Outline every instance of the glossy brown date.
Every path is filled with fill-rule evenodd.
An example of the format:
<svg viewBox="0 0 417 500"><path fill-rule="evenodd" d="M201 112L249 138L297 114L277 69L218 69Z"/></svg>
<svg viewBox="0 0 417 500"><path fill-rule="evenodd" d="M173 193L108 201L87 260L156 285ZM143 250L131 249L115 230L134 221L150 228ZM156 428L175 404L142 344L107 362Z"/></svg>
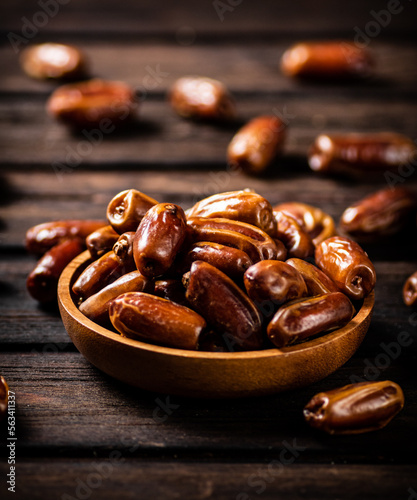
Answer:
<svg viewBox="0 0 417 500"><path fill-rule="evenodd" d="M324 241L316 247L315 256L315 260L317 265L323 272L329 276L341 292L345 293L348 297L354 300L359 300L365 298L374 289L376 281L376 274L375 269L368 256L358 244L348 238L334 236Z"/></svg>
<svg viewBox="0 0 417 500"><path fill-rule="evenodd" d="M263 173L282 149L286 135L286 129L285 125L278 117L272 116L261 116L253 119L241 128L232 139L227 150L227 160L232 169L239 169L251 175L259 175Z"/></svg>
<svg viewBox="0 0 417 500"><path fill-rule="evenodd" d="M8 398L9 388L7 383L4 377L0 375L0 421L5 417L7 413L8 403Z"/></svg>
<svg viewBox="0 0 417 500"><path fill-rule="evenodd" d="M220 82L211 78L187 76L179 79L173 84L170 94L170 103L174 110L181 116L185 118L198 119L202 120L225 121L233 120L236 116L236 111L234 101L224 85Z"/></svg>
<svg viewBox="0 0 417 500"><path fill-rule="evenodd" d="M352 318L355 312L352 304L347 296L339 292L319 295L311 298L298 300L294 302L281 306L267 327L267 333L269 338L276 347L281 348L310 337L333 329L342 327L348 323Z"/></svg>
<svg viewBox="0 0 417 500"><path fill-rule="evenodd" d="M260 349L263 342L261 328L261 320L255 305L249 298L229 277L213 266L203 261L197 261L192 264L186 285L187 285L186 297L193 308L199 312L216 331L228 339L228 344L231 349L238 348L242 350Z"/></svg>
<svg viewBox="0 0 417 500"><path fill-rule="evenodd" d="M265 198L250 190L241 190L216 194L200 201L186 212L187 218L197 217L216 218L224 218L244 222L258 227L271 236L274 236L276 229L276 224L271 204Z"/></svg>
<svg viewBox="0 0 417 500"><path fill-rule="evenodd" d="M342 135L319 135L315 140L309 151L308 160L311 169L317 172L343 174L355 177L361 177L377 173L386 172L410 161L416 149L415 144L407 137L399 134L382 132L373 134L364 134L354 133Z"/></svg>
<svg viewBox="0 0 417 500"><path fill-rule="evenodd" d="M71 291L76 295L79 304L125 274L134 270L134 267L130 261L126 263L121 259L111 250L93 262L83 271L74 284Z"/></svg>
<svg viewBox="0 0 417 500"><path fill-rule="evenodd" d="M76 129L85 129L98 128L101 133L110 133L116 128L128 123L134 116L137 106L134 90L122 82L94 79L88 81L64 85L54 91L47 102L47 110L51 116Z"/></svg>
<svg viewBox="0 0 417 500"><path fill-rule="evenodd" d="M306 259L314 255L315 248L312 240L308 233L302 228L294 218L282 212L274 211L275 219L277 223L276 237L281 241L282 241L287 249L288 257L295 257L297 258Z"/></svg>
<svg viewBox="0 0 417 500"><path fill-rule="evenodd" d="M110 202L107 208L107 219L114 230L120 234L130 231L136 231L143 217L150 208L158 203L157 201L141 192L134 189L119 192Z"/></svg>
<svg viewBox="0 0 417 500"><path fill-rule="evenodd" d="M360 241L377 241L385 237L399 232L409 220L416 210L416 195L407 189L399 187L395 188L390 188L378 191L364 198L345 210L341 217L340 224L341 229L349 235Z"/></svg>
<svg viewBox="0 0 417 500"><path fill-rule="evenodd" d="M331 279L326 274L313 264L298 258L291 258L286 261L287 264L297 270L303 278L307 288L307 296L314 296L326 293L337 292L338 289Z"/></svg>
<svg viewBox="0 0 417 500"><path fill-rule="evenodd" d="M67 239L76 238L83 240L90 234L106 225L106 221L92 220L63 220L44 223L34 226L27 231L26 236L26 245L27 251L36 255L42 255L54 246Z"/></svg>
<svg viewBox="0 0 417 500"><path fill-rule="evenodd" d="M113 325L123 336L181 349L197 350L200 336L206 326L206 322L200 315L188 308L168 300L141 292L131 292L119 296L111 302L109 310L110 319Z"/></svg>
<svg viewBox="0 0 417 500"><path fill-rule="evenodd" d="M187 235L187 223L185 214L182 208L177 205L169 203L161 203L150 208L143 218L136 232L134 243L134 258L138 270L142 272L145 276L152 277L161 276L169 269L182 246Z"/></svg>
<svg viewBox="0 0 417 500"><path fill-rule="evenodd" d="M308 204L297 202L286 202L273 206L274 213L281 212L289 216L294 218L301 228L305 230L312 239L314 245L318 244L322 241L336 234L335 224L333 218L328 214L319 208Z"/></svg>
<svg viewBox="0 0 417 500"><path fill-rule="evenodd" d="M86 316L93 321L103 326L107 326L110 322L109 315L109 307L112 300L125 293L134 291L149 292L153 292L153 282L136 270L122 276L112 283L106 286L80 304L79 310Z"/></svg>
<svg viewBox="0 0 417 500"><path fill-rule="evenodd" d="M20 58L20 64L27 75L33 78L40 79L63 79L70 80L85 77L87 70L87 64L86 59L82 52L77 48L73 46L54 43L43 43L30 46L22 51Z"/></svg>
<svg viewBox="0 0 417 500"><path fill-rule="evenodd" d="M239 249L213 242L197 242L192 245L184 259L184 267L188 270L191 266L192 262L199 260L207 262L220 270L233 279L240 279L248 268L253 264L247 253Z"/></svg>
<svg viewBox="0 0 417 500"><path fill-rule="evenodd" d="M417 306L417 271L409 276L404 284L403 289L403 297L404 303L408 306L413 306L411 307Z"/></svg>
<svg viewBox="0 0 417 500"><path fill-rule="evenodd" d="M78 239L69 239L57 244L45 253L38 262L35 268L29 275L26 282L27 290L32 297L39 302L44 303L48 303L56 301L57 297L57 288L59 277L66 266L78 255L84 250L84 245L82 241Z"/></svg>
<svg viewBox="0 0 417 500"><path fill-rule="evenodd" d="M86 239L86 246L90 253L91 258L94 260L111 250L118 239L120 235L109 225L101 228L88 235Z"/></svg>
<svg viewBox="0 0 417 500"><path fill-rule="evenodd" d="M257 262L260 260L273 259L284 260L287 252L283 243L279 241L275 241L263 231L257 227L243 222L230 220L222 218L215 218L193 217L188 220L188 226L191 232L190 239L192 242L205 241L213 242L240 249L246 253L253 262Z"/></svg>
<svg viewBox="0 0 417 500"><path fill-rule="evenodd" d="M324 80L347 79L368 76L373 66L373 59L370 53L366 48L362 48L349 41L338 40L332 41L305 42L298 43L286 50L281 59L281 70L287 75L293 77Z"/></svg>
<svg viewBox="0 0 417 500"><path fill-rule="evenodd" d="M306 295L307 289L304 280L298 271L284 262L272 260L264 260L253 265L245 272L244 279L244 285L249 296L256 304L260 304L265 301L272 301L274 304L279 305L290 300L298 299Z"/></svg>
<svg viewBox="0 0 417 500"><path fill-rule="evenodd" d="M127 267L131 268L135 268L134 253L134 244L135 232L131 231L121 234L117 240L112 249L115 254L122 260Z"/></svg>
<svg viewBox="0 0 417 500"><path fill-rule="evenodd" d="M363 382L349 385L329 391L318 393L308 402L303 411L306 422L312 427L330 434L355 434L378 430L386 426L404 406L404 397L402 389L396 383L389 381L379 381L375 382Z"/></svg>

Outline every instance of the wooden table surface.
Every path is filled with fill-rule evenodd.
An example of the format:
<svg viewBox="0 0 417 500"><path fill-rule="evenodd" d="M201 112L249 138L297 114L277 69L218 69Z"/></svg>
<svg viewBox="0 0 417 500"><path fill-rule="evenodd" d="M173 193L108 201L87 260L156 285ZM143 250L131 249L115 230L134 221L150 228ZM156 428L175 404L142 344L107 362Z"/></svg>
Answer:
<svg viewBox="0 0 417 500"><path fill-rule="evenodd" d="M417 345L416 336L417 314L403 305L400 291L406 277L417 269L417 236L407 234L382 245L366 246L378 273L375 311L369 331L360 349L347 363L328 378L304 389L257 399L221 400L189 399L131 389L105 375L89 364L70 342L56 309L39 307L26 293L25 280L36 261L24 251L24 232L32 225L56 218L102 218L108 201L122 189L136 188L161 201L179 202L185 209L207 194L251 187L274 203L293 200L316 204L338 219L346 206L375 190L388 186L383 175L371 183L319 176L309 170L305 157L308 146L319 132L393 130L417 139L417 73L416 2L400 1L384 27L369 24L390 2L363 1L343 2L257 2L225 0L221 2L165 2L51 1L58 9L31 38L30 42L50 40L75 43L87 51L95 76L126 81L143 93L140 116L129 132L107 135L92 145L81 136L73 135L46 115L45 103L55 84L30 80L19 68L17 52L10 45L10 33L21 35L27 21L39 24L41 4L4 0L1 5L0 148L0 373L5 376L17 397L16 494L7 491L7 425L2 425L0 477L1 498L38 499L252 499L256 498L363 499L417 499ZM166 102L166 91L175 79L186 74L201 74L222 80L235 96L242 122L261 113L277 113L288 121L288 140L285 152L265 179L227 172L224 152L236 128L191 123L176 116ZM405 408L384 430L363 435L332 437L313 431L303 422L302 408L316 392L348 384L354 376L364 379L394 380L404 388ZM377 59L376 76L355 84L299 84L282 76L277 65L281 55L292 42L305 38L354 37L358 30L374 32L367 40ZM410 171L401 184L417 191L416 175Z"/></svg>

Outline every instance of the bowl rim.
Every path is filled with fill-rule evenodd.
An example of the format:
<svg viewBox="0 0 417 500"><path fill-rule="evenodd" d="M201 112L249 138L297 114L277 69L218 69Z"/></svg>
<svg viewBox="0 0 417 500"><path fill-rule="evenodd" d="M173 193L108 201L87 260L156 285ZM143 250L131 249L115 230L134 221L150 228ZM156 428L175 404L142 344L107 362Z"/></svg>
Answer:
<svg viewBox="0 0 417 500"><path fill-rule="evenodd" d="M293 353L313 349L322 344L334 341L338 338L348 335L350 331L364 321L372 313L375 300L375 293L374 289L364 300L360 309L348 324L341 328L304 342L279 349L275 348L251 351L227 352L195 351L157 345L144 342L140 340L130 339L99 325L91 320L78 309L72 298L70 287L74 273L91 259L90 252L86 250L73 259L65 268L61 274L58 284L58 299L61 305L72 318L86 328L93 331L100 336L136 349L176 357L185 358L223 360L236 360L241 359L248 360L268 358L279 356L289 356Z"/></svg>

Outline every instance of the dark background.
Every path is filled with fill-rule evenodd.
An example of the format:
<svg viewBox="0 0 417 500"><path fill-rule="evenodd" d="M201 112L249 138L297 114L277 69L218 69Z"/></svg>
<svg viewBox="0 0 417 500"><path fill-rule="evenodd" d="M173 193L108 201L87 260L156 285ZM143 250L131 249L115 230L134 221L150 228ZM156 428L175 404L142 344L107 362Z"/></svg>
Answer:
<svg viewBox="0 0 417 500"><path fill-rule="evenodd" d="M402 304L401 289L405 278L417 269L415 230L380 245L366 246L378 272L374 317L364 343L350 361L324 381L293 392L250 400L210 401L170 397L174 410L162 421L155 417L168 396L131 389L99 372L78 353L65 332L57 310L41 308L26 294L25 279L36 261L24 252L24 233L30 226L52 219L103 217L108 201L120 190L134 187L159 200L191 206L196 199L215 192L252 187L274 204L295 199L319 206L337 219L348 205L379 188L388 187L383 175L371 183L314 175L305 162L308 146L319 132L395 130L417 140L417 2L406 0L397 3L402 10L378 27L374 15L393 3L370 1L213 2L93 1L70 0L33 32L26 26L44 20L42 3L2 0L0 7L0 369L17 395L17 499L89 498L93 499L226 498L408 499L417 498L416 433L417 400L416 387L416 314ZM45 102L56 84L34 81L23 75L10 41L11 33L21 36L33 33L19 48L41 41L60 41L79 45L89 56L94 76L126 81L143 94L139 118L128 132L108 135L86 152L79 147L84 138L72 134L45 114ZM226 172L225 150L236 129L188 122L177 117L166 103L166 92L174 80L186 74L200 74L221 79L235 96L242 122L261 113L278 113L288 119L288 139L285 152L265 178L255 179ZM314 432L303 423L302 408L314 393L349 383L353 375L367 379L394 380L404 388L406 407L384 430L359 436L331 437ZM358 83L317 84L294 82L280 74L279 61L284 50L295 41L312 38L353 38L359 33L376 56L376 75ZM6 492L7 453L5 437L1 439L0 491ZM57 174L53 165L79 153L67 172ZM299 447L292 464L282 465L283 454L292 444ZM416 175L412 168L402 184L417 192ZM397 346L401 331L410 334L409 346ZM399 355L388 356L384 347L396 342Z"/></svg>

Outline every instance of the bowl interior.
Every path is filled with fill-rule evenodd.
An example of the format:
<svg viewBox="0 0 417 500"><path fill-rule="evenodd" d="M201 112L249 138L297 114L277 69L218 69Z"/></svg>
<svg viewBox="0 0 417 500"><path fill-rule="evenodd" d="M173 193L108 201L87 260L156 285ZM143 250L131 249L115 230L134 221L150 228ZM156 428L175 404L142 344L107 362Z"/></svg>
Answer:
<svg viewBox="0 0 417 500"><path fill-rule="evenodd" d="M307 385L323 378L333 372L348 360L358 348L368 329L374 304L374 293L367 297L353 319L344 327L308 341L284 348L231 353L190 351L154 345L140 341L126 338L91 321L78 310L71 295L72 283L89 262L89 254L87 250L74 259L63 271L58 286L58 299L62 320L69 335L79 351L94 365L106 373L124 382L142 389L185 396L210 397L238 397L270 394Z"/></svg>

